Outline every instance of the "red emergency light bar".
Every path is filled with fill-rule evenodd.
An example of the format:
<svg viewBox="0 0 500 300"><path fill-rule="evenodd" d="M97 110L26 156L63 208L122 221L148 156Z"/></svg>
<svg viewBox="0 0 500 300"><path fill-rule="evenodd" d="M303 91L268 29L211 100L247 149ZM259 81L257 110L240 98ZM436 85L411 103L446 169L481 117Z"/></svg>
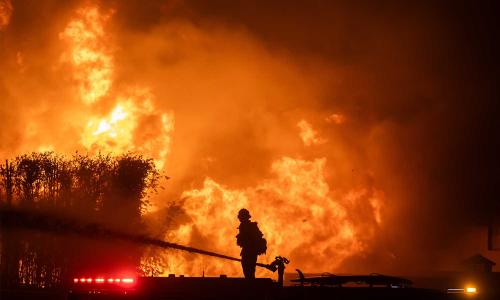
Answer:
<svg viewBox="0 0 500 300"><path fill-rule="evenodd" d="M132 278L107 278L107 279L99 277L100 278L74 278L73 281L75 283L92 283L94 282L98 284L107 282L108 283L113 283L117 284L121 283L126 284L132 284L136 281Z"/></svg>

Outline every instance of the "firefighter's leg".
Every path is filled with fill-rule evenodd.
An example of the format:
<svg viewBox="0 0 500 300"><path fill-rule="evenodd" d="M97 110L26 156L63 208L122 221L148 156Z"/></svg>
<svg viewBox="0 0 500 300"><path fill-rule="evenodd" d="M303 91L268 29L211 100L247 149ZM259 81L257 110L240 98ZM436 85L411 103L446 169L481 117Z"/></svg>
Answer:
<svg viewBox="0 0 500 300"><path fill-rule="evenodd" d="M251 275L251 278L254 279L255 277L256 265L257 259L257 255L253 255L255 256L252 256L250 261L249 264L249 271Z"/></svg>
<svg viewBox="0 0 500 300"><path fill-rule="evenodd" d="M257 255L246 255L242 256L242 263L243 271L245 278L251 279L255 278L255 272L257 257Z"/></svg>
<svg viewBox="0 0 500 300"><path fill-rule="evenodd" d="M241 263L243 271L244 277L247 278L248 278L248 272L247 261L246 261L244 256L242 256L242 260Z"/></svg>

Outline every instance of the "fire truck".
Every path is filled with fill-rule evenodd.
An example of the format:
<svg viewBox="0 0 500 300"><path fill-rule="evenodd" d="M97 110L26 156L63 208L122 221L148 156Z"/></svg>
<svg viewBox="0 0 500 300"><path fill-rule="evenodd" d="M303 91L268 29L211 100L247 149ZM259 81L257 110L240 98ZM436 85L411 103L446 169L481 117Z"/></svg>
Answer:
<svg viewBox="0 0 500 300"><path fill-rule="evenodd" d="M68 300L95 299L174 299L190 300L201 299L211 300L230 299L259 300L263 299L270 300L340 299L424 299L428 300L437 299L490 299L481 296L476 290L464 290L453 293L432 289L412 288L411 281L404 278L376 274L364 275L341 275L325 274L321 276L306 277L298 270L299 278L291 280L284 285L269 278L246 279L242 278L232 278L222 275L218 277L191 277L170 275L166 277L87 277L74 278L68 296Z"/></svg>

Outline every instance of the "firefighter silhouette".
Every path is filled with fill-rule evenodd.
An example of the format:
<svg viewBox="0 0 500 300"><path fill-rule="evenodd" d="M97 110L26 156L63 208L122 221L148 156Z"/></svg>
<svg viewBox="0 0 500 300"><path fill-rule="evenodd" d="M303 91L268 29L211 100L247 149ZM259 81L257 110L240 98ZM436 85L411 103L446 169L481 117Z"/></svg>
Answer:
<svg viewBox="0 0 500 300"><path fill-rule="evenodd" d="M237 245L241 247L242 249L240 254L242 259L241 262L245 278L251 279L255 278L255 271L257 259L257 256L265 253L267 249L267 243L257 225L257 222L251 222L250 220L251 216L248 210L243 208L238 212L238 219L240 220L239 233L236 237L237 239Z"/></svg>

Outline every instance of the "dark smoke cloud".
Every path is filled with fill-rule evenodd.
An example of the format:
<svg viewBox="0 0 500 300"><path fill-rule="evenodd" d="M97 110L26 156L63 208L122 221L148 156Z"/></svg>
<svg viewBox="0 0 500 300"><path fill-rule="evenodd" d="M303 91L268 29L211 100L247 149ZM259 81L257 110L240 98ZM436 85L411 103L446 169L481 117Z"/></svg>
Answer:
<svg viewBox="0 0 500 300"><path fill-rule="evenodd" d="M369 268L369 264L379 267L389 260L395 270L435 265L442 252L452 249L466 227L499 221L500 147L497 86L499 42L497 6L490 2L440 3L309 1L146 1L101 2L103 7L116 7L116 30L123 50L116 57L127 66L117 71L122 82L151 82L163 108L176 110L176 141L184 149L174 149L175 162L171 172L181 178L170 192L174 195L208 173L215 178L233 186L252 184L265 174L272 160L290 152L308 158L324 155L337 164L338 172L330 178L334 188L347 188L354 179L361 184L374 185L384 191L387 201L387 232L380 236L371 256L362 258L356 257L346 263L346 269ZM1 118L13 125L0 133L0 153L10 153L21 148L15 143L24 139L22 127L32 118L57 120L46 124L48 131L61 120L57 110L43 105L67 101L69 91L58 84L59 77L43 68L46 59L58 60L57 35L79 1L14 1L14 13L7 32L0 34L0 66L7 71L0 74ZM230 100L233 95L204 99L204 93L223 94L220 90L212 91L212 78L243 85L249 78L235 71L235 81L227 70L235 67L247 70L251 64L263 69L248 73L268 76L273 85L249 85L246 98ZM295 141L290 133L300 118L309 119L322 135L338 144L321 146L318 150L303 151L299 140ZM33 68L40 68L39 78L23 83L24 95L5 88L23 77L10 76L19 69L11 63L20 50ZM342 112L349 120L341 126L333 128L321 121L332 112ZM184 58L194 56L202 62L209 61L202 73ZM206 56L183 40L190 33L199 47L213 52ZM238 65L231 62L251 58L261 61ZM30 111L22 110L33 99L32 94L39 97ZM295 94L288 88L272 92L279 85L296 87ZM185 65L186 73L166 70ZM37 91L52 86L55 94ZM204 169L204 161L217 160ZM240 145L236 154L233 148L234 143ZM185 91L187 85L191 85L194 90ZM387 259L387 252L397 260ZM221 125L220 115L227 117ZM338 160L348 157L348 162Z"/></svg>
<svg viewBox="0 0 500 300"><path fill-rule="evenodd" d="M367 139L376 145L365 167L377 173L376 180L386 193L395 212L392 220L393 238L380 239L401 256L402 264L416 265L424 261L432 265L440 258L439 252L450 250L467 226L497 222L500 216L498 185L500 181L499 147L498 92L496 80L498 76L499 24L494 12L499 8L492 2L437 3L424 1L416 3L383 1L374 3L321 1L259 1L239 2L221 1L165 1L144 6L138 1L128 3L124 20L133 19L137 22L123 22L135 30L144 32L162 22L181 17L205 27L216 25L242 29L264 43L266 48L283 54L303 67L303 71L329 88L324 89L319 101L295 103L298 108L319 116L329 111L343 111L351 118L348 138L355 140ZM313 61L325 64L320 69ZM406 245L398 245L397 240L404 240Z"/></svg>

